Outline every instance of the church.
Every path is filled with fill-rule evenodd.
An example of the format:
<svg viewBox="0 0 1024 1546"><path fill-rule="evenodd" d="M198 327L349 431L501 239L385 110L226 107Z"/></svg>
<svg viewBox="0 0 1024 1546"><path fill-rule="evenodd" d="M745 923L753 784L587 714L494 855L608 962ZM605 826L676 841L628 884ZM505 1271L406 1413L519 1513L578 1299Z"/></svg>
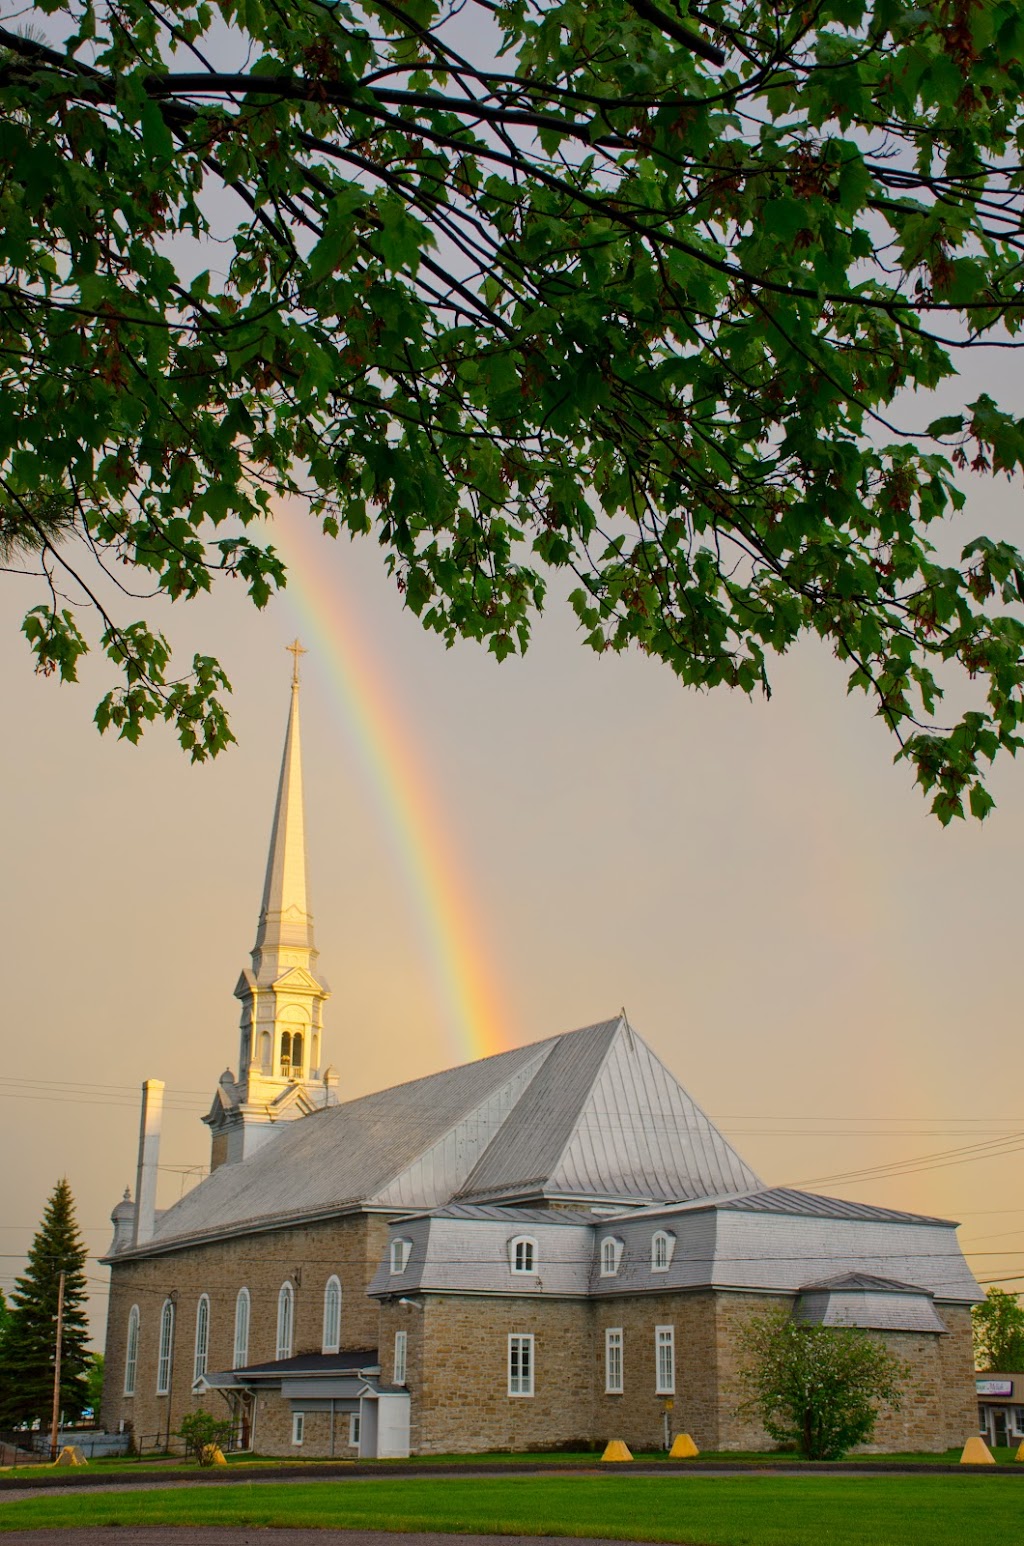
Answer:
<svg viewBox="0 0 1024 1546"><path fill-rule="evenodd" d="M618 1436L637 1449L655 1449L683 1430L704 1450L769 1449L772 1444L743 1404L743 1322L779 1305L801 1322L866 1327L895 1349L912 1370L901 1411L882 1413L872 1447L890 1452L958 1447L977 1426L969 1307L982 1297L949 1221L764 1184L620 1012L606 1020L353 1100L341 1100L338 1075L327 1062L324 1008L330 992L320 972L307 890L296 645L290 707L255 946L234 992L242 1007L237 1072L222 1073L209 1112L210 1174L167 1211L155 1209L162 1083L145 1081L135 1191L114 1208L103 1425L148 1451L170 1445L184 1415L199 1405L232 1422L235 1447L273 1456L351 1458L588 1447Z"/></svg>

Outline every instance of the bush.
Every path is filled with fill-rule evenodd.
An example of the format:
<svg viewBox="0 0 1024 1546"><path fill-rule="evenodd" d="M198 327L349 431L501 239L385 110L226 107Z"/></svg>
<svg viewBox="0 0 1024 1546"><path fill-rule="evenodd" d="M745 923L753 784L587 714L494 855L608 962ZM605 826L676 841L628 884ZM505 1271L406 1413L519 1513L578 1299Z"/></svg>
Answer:
<svg viewBox="0 0 1024 1546"><path fill-rule="evenodd" d="M884 1402L893 1410L900 1410L903 1383L911 1370L877 1340L860 1329L799 1324L783 1309L752 1317L741 1338L750 1363L741 1376L751 1393L743 1407L759 1416L768 1435L782 1444L795 1443L808 1460L835 1460L870 1437L877 1419L877 1402Z"/></svg>
<svg viewBox="0 0 1024 1546"><path fill-rule="evenodd" d="M183 1440L187 1455L193 1456L200 1465L212 1465L212 1451L215 1446L223 1446L229 1439L232 1432L231 1420L218 1419L205 1410L197 1410L184 1416L175 1436Z"/></svg>

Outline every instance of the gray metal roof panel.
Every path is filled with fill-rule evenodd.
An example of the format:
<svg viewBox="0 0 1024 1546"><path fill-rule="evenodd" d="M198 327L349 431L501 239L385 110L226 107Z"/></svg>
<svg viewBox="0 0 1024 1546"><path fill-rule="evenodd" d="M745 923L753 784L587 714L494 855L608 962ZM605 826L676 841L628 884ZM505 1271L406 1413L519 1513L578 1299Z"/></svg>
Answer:
<svg viewBox="0 0 1024 1546"><path fill-rule="evenodd" d="M245 1225L255 1227L271 1218L282 1223L320 1209L339 1208L373 1198L464 1117L525 1066L538 1060L538 1052L555 1042L530 1045L339 1104L283 1124L257 1153L239 1163L222 1165L160 1218L150 1244L153 1248ZM419 1205L432 1206L438 1198L426 1195Z"/></svg>
<svg viewBox="0 0 1024 1546"><path fill-rule="evenodd" d="M457 1195L461 1198L485 1197L493 1189L506 1193L545 1184L556 1167L621 1021L617 1018L562 1035L546 1062L544 1079L535 1081L521 1099L510 1119L480 1160Z"/></svg>
<svg viewBox="0 0 1024 1546"><path fill-rule="evenodd" d="M783 1213L838 1219L851 1219L885 1221L956 1227L954 1221L804 1192L793 1188L780 1187L767 1189L748 1195L726 1199L716 1204L719 1209L748 1212Z"/></svg>
<svg viewBox="0 0 1024 1546"><path fill-rule="evenodd" d="M513 1199L531 1191L547 1196L649 1202L658 1198L675 1200L759 1188L762 1183L622 1016L564 1036L550 1054L542 1078L535 1079L495 1141L489 1147L457 1196L464 1200Z"/></svg>

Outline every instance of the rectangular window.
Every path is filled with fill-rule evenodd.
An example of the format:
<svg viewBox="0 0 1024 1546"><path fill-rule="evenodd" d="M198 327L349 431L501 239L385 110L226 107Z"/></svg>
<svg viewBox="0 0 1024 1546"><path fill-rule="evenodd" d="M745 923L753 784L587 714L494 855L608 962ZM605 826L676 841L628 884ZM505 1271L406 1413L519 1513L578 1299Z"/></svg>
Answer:
<svg viewBox="0 0 1024 1546"><path fill-rule="evenodd" d="M670 1395L675 1393L675 1369L674 1326L657 1326L655 1330L656 1352L656 1394Z"/></svg>
<svg viewBox="0 0 1024 1546"><path fill-rule="evenodd" d="M292 1444L296 1446L302 1445L304 1441L304 1413L300 1411L292 1414Z"/></svg>
<svg viewBox="0 0 1024 1546"><path fill-rule="evenodd" d="M534 1393L534 1336L513 1334L508 1337L508 1396L532 1397Z"/></svg>
<svg viewBox="0 0 1024 1546"><path fill-rule="evenodd" d="M406 1382L407 1354L407 1333L404 1329L395 1333L393 1369L393 1384L403 1386Z"/></svg>
<svg viewBox="0 0 1024 1546"><path fill-rule="evenodd" d="M359 1413L354 1412L349 1415L349 1441L350 1445L358 1447L360 1440L361 1421Z"/></svg>
<svg viewBox="0 0 1024 1546"><path fill-rule="evenodd" d="M605 1393L621 1394L624 1388L623 1375L623 1333L621 1328L612 1328L605 1331Z"/></svg>

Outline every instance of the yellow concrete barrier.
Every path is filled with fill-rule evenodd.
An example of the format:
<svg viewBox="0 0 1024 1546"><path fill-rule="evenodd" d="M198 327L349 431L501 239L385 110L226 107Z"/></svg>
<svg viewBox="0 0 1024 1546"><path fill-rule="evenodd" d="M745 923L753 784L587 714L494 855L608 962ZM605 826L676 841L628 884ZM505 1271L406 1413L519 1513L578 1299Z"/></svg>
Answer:
<svg viewBox="0 0 1024 1546"><path fill-rule="evenodd" d="M81 1450L74 1445L63 1446L53 1464L57 1466L86 1466L88 1462Z"/></svg>
<svg viewBox="0 0 1024 1546"><path fill-rule="evenodd" d="M616 1438L608 1443L601 1457L602 1462L624 1462L633 1460L632 1454L625 1442Z"/></svg>
<svg viewBox="0 0 1024 1546"><path fill-rule="evenodd" d="M994 1457L984 1440L979 1435L973 1435L966 1442L960 1460L960 1464L995 1464Z"/></svg>
<svg viewBox="0 0 1024 1546"><path fill-rule="evenodd" d="M691 1436L687 1433L683 1433L676 1436L669 1452L669 1458L680 1459L697 1457L700 1452Z"/></svg>

